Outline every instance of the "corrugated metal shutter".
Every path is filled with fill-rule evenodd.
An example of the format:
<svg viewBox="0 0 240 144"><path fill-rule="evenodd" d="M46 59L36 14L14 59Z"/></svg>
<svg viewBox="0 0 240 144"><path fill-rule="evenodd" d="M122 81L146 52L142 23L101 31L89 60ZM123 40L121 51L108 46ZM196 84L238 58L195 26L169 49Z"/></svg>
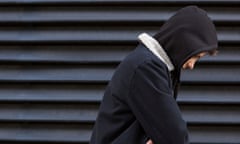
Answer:
<svg viewBox="0 0 240 144"><path fill-rule="evenodd" d="M220 45L218 57L207 57L201 60L195 70L184 72L182 76L182 85L178 100L184 117L189 125L191 142L195 144L206 143L222 143L227 144L240 143L240 55L240 1L236 0L144 0L0 0L0 143L15 144L26 143L30 144L77 143L83 144L88 143L101 99L106 85L120 61L137 45L136 36L142 32L154 33L175 11L184 6L192 4L199 6L207 11L216 24Z"/></svg>

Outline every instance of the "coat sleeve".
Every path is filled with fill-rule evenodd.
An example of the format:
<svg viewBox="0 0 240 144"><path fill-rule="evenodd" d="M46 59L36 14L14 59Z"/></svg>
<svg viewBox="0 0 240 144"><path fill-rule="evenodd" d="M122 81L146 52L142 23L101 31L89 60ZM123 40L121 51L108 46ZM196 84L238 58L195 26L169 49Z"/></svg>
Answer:
<svg viewBox="0 0 240 144"><path fill-rule="evenodd" d="M164 65L155 64L151 62L145 62L136 69L131 81L131 86L129 94L127 98L127 102L130 108L134 114L136 118L142 126L149 138L153 140L154 144L188 144L188 133L185 121L182 118L181 113L177 104L173 96L172 90L170 86L170 82L168 73Z"/></svg>

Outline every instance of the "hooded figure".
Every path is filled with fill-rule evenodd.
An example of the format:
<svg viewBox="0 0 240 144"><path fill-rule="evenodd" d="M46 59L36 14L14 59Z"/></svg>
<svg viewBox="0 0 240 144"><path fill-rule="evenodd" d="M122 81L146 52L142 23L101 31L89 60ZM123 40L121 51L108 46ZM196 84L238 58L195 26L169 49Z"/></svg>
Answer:
<svg viewBox="0 0 240 144"><path fill-rule="evenodd" d="M121 63L116 70L112 78L107 87L100 107L98 116L91 137L90 144L145 144L150 140L155 144L188 144L188 132L186 124L182 117L176 101L177 89L181 69L186 62L192 57L197 55L202 52L212 53L216 51L217 45L217 39L215 27L207 15L205 11L195 6L189 6L181 9L164 24L157 33L152 37L146 34L139 35L140 42L136 49L127 56Z"/></svg>

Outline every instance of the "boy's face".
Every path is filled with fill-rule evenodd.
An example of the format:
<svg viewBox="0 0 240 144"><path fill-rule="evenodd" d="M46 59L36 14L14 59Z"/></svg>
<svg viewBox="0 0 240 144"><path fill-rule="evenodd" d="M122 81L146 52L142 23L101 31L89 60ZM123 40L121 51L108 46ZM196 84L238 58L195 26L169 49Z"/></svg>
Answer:
<svg viewBox="0 0 240 144"><path fill-rule="evenodd" d="M197 55L192 57L183 64L182 68L185 69L193 69L195 64L199 59L207 54L207 52L202 52L198 54Z"/></svg>

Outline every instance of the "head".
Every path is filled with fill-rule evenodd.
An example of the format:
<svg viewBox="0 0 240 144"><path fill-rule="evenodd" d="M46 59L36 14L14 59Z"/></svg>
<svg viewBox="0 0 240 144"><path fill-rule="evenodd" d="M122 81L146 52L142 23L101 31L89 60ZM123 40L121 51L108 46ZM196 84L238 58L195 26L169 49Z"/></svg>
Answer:
<svg viewBox="0 0 240 144"><path fill-rule="evenodd" d="M207 54L212 54L216 53L216 50L218 46L217 36L215 27L213 23L205 11L195 6L188 6L181 9L174 15L162 25L158 32L153 36L161 45L165 50L175 68L175 69L172 73L172 79L175 93L173 94L176 99L177 93L178 85L180 77L180 73L182 68L187 69L193 69L196 62L200 58Z"/></svg>
<svg viewBox="0 0 240 144"><path fill-rule="evenodd" d="M186 63L190 64L187 61L193 62L200 57L204 56L208 53L215 53L218 46L217 43L217 36L214 24L213 23L205 11L195 6L188 6L181 9L164 24L157 33L154 37L163 47L170 58L172 62L175 67L175 70L180 71L182 67L186 67Z"/></svg>

